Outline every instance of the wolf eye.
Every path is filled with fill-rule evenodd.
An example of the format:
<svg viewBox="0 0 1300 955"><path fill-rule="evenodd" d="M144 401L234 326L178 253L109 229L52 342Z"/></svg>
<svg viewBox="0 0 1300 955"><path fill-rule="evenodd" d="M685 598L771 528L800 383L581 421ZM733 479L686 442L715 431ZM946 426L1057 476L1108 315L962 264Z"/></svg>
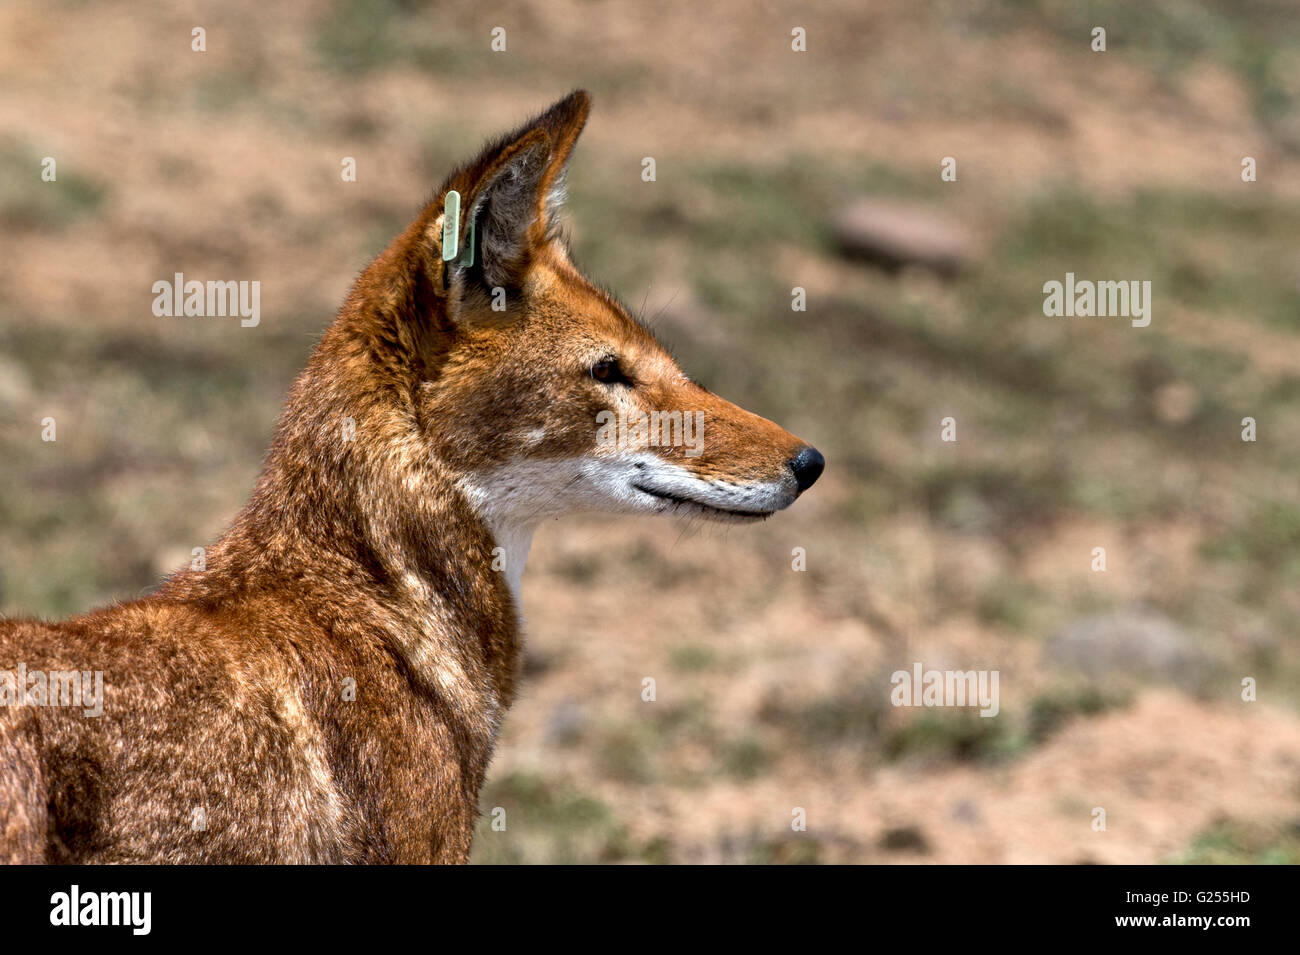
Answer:
<svg viewBox="0 0 1300 955"><path fill-rule="evenodd" d="M631 385L630 380L625 376L620 367L617 359L611 356L607 356L594 364L590 370L590 374L593 379L606 384L620 384Z"/></svg>

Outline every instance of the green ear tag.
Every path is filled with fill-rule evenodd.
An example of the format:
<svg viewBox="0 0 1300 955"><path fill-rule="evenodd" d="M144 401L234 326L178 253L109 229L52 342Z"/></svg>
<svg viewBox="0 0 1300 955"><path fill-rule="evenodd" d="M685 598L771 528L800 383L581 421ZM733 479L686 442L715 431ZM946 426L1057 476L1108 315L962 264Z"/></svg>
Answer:
<svg viewBox="0 0 1300 955"><path fill-rule="evenodd" d="M456 258L458 253L459 226L460 220L460 195L456 190L448 191L445 201L442 234L442 257L444 261L450 261Z"/></svg>
<svg viewBox="0 0 1300 955"><path fill-rule="evenodd" d="M445 199L442 233L442 257L444 261L454 261L457 266L468 268L474 265L474 251L476 243L476 222L470 221L466 246L459 250L460 204L460 194L454 190L450 190Z"/></svg>

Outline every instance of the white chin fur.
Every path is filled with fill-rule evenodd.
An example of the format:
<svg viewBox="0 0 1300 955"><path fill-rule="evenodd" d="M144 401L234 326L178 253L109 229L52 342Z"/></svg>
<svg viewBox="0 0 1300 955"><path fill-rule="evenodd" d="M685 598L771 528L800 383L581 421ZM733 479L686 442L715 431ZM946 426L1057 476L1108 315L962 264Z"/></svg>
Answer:
<svg viewBox="0 0 1300 955"><path fill-rule="evenodd" d="M697 478L690 469L645 452L621 452L612 454L565 460L524 459L461 483L476 508L494 527L537 523L544 519L584 512L679 515L731 522L760 520L790 505L798 495L792 474L787 480L758 484L743 484Z"/></svg>
<svg viewBox="0 0 1300 955"><path fill-rule="evenodd" d="M507 466L460 480L460 485L478 514L484 519L503 552L508 583L518 605L520 582L534 530L542 520L583 512L674 515L734 524L761 520L790 505L798 495L792 474L787 481L761 484L736 484L698 479L687 469L643 452L622 452L605 456L558 460L519 460Z"/></svg>

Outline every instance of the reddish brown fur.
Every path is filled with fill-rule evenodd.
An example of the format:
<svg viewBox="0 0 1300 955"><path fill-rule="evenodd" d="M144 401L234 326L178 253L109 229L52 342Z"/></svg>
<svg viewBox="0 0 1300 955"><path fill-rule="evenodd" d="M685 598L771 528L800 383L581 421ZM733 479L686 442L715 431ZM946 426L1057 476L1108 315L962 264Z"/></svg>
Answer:
<svg viewBox="0 0 1300 955"><path fill-rule="evenodd" d="M803 444L776 426L728 404L686 380L648 332L575 270L554 234L544 202L586 119L588 99L578 92L453 176L418 218L364 273L290 392L262 477L228 533L207 551L207 569L179 571L157 593L52 624L20 619L0 623L0 668L104 671L104 715L86 718L80 708L0 707L0 860L12 862L463 862L468 858L479 793L501 716L515 694L521 641L514 598L490 560L495 537L458 486L458 479L507 461L519 432L545 429L533 457L561 459L587 449L602 393L582 370L614 340L656 407L708 410L712 430L708 456L682 463L742 480L781 467ZM497 263L518 285L507 314L491 313L483 289L443 274L437 227L447 189L460 190L467 210L520 157L545 164L526 245ZM355 422L355 441L339 439L348 418ZM355 701L342 698L346 678L356 681ZM196 809L206 813L206 829L192 826Z"/></svg>

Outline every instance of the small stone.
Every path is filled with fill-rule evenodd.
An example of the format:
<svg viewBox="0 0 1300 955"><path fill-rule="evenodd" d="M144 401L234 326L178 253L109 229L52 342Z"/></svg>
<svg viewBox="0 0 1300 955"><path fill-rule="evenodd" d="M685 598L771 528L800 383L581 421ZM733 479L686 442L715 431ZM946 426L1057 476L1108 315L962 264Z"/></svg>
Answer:
<svg viewBox="0 0 1300 955"><path fill-rule="evenodd" d="M881 836L878 843L879 847L886 851L900 852L909 851L924 854L930 852L930 846L922 831L916 826L908 825L887 829Z"/></svg>
<svg viewBox="0 0 1300 955"><path fill-rule="evenodd" d="M571 745L580 738L585 720L580 707L572 701L566 701L555 708L550 715L547 725L547 737L550 742L559 745Z"/></svg>
<svg viewBox="0 0 1300 955"><path fill-rule="evenodd" d="M1047 662L1097 680L1115 676L1131 676L1162 680L1190 690L1196 689L1206 669L1206 661L1193 645L1185 632L1173 621L1159 614L1143 610L1126 610L1085 617L1071 623L1047 642L1044 651Z"/></svg>
<svg viewBox="0 0 1300 955"><path fill-rule="evenodd" d="M872 262L892 271L910 265L927 268L944 276L955 275L971 265L974 258L973 244L967 231L956 223L927 209L910 204L876 199L860 199L852 202L834 218L833 229L836 240L846 256Z"/></svg>
<svg viewBox="0 0 1300 955"><path fill-rule="evenodd" d="M1184 424L1192 418L1199 404L1199 397L1194 388L1184 383L1170 383L1159 388L1154 397L1156 416L1162 422L1169 424Z"/></svg>

